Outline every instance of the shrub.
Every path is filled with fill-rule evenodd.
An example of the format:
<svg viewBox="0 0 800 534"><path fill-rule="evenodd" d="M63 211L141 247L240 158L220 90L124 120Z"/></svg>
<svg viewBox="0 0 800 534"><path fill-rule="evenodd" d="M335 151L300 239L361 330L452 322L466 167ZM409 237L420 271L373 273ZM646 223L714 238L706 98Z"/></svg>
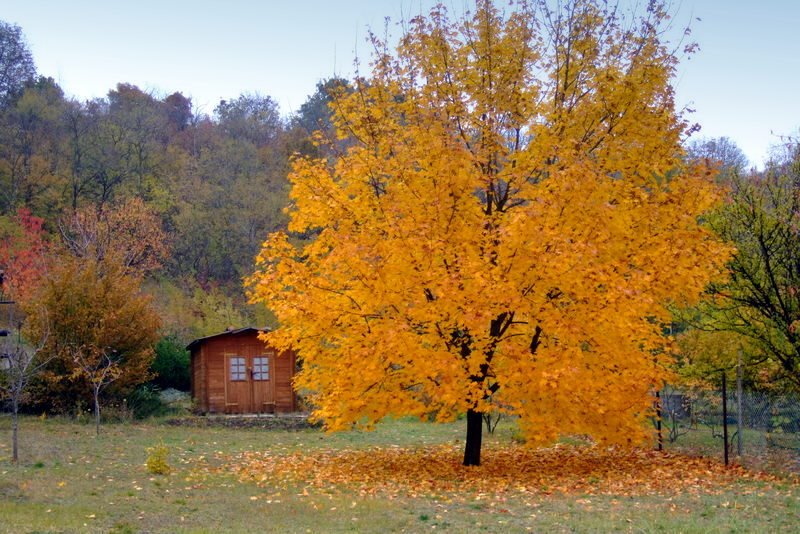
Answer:
<svg viewBox="0 0 800 534"><path fill-rule="evenodd" d="M126 400L127 405L132 412L135 418L140 419L163 414L166 408L160 397L158 388L153 385L147 384L138 388L131 393Z"/></svg>
<svg viewBox="0 0 800 534"><path fill-rule="evenodd" d="M190 354L175 337L169 336L159 340L155 347L156 356L151 366L151 370L156 376L152 382L163 389L173 388L182 391L188 391L190 387Z"/></svg>
<svg viewBox="0 0 800 534"><path fill-rule="evenodd" d="M146 461L146 466L149 473L166 475L170 473L171 469L168 460L169 449L163 442L158 445L147 449L148 455Z"/></svg>

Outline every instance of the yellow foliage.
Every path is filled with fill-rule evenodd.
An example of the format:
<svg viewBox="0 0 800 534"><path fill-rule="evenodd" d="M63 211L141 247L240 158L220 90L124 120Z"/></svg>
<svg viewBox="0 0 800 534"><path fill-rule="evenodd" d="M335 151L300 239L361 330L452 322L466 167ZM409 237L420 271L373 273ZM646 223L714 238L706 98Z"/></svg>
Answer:
<svg viewBox="0 0 800 534"><path fill-rule="evenodd" d="M257 271L248 281L253 301L266 303L278 318L282 327L266 337L274 346L297 349L304 362L295 385L311 392L316 416L332 430L373 423L388 414L436 415L440 421L469 410L515 412L530 443L547 443L561 433L588 433L603 441L626 444L643 438L653 390L666 378L672 348L660 325L670 320L665 303L693 303L711 277L718 275L729 251L697 222L719 199L706 169L685 165L679 142L687 127L674 108L670 82L676 60L657 35L666 15L656 6L632 29L604 10L602 1L577 2L544 19L525 3L504 17L489 1L479 1L473 17L451 22L442 7L411 21L395 54L377 54L370 78L358 80L352 95L340 94L333 106L338 134L350 147L335 159L297 158L291 174L290 231L316 236L298 246L284 233L271 234L257 260Z"/></svg>
<svg viewBox="0 0 800 534"><path fill-rule="evenodd" d="M165 444L161 443L158 445L153 447L147 448L148 455L146 461L146 466L149 473L166 475L171 472L171 468L168 462L169 449Z"/></svg>

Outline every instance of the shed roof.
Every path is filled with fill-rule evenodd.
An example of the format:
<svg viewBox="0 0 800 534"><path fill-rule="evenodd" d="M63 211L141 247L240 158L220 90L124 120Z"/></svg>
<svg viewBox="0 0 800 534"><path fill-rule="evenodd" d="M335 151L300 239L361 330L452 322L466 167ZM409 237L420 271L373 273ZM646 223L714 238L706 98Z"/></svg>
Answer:
<svg viewBox="0 0 800 534"><path fill-rule="evenodd" d="M227 335L233 335L251 331L258 332L268 332L272 329L265 327L261 328L251 327L249 326L237 329L230 328L223 332L199 338L194 340L187 345L186 349L190 351L205 341L214 338Z"/></svg>

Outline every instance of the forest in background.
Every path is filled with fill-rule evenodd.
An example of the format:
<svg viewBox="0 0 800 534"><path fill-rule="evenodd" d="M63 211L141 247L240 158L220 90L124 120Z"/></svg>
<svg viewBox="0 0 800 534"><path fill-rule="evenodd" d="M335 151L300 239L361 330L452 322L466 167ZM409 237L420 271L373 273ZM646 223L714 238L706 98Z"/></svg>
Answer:
<svg viewBox="0 0 800 534"><path fill-rule="evenodd" d="M285 116L271 96L247 93L219 102L211 115L200 113L182 92L158 95L122 81L104 97L81 102L67 95L54 79L38 72L21 27L0 21L0 280L0 300L17 302L0 310L1 354L11 362L9 372L0 373L0 397L30 409L76 413L91 403L93 384L102 382L94 401L102 394L111 404L127 400L152 406L157 388L189 389L188 354L183 348L193 339L244 326L275 327L275 319L265 307L248 305L242 279L253 271L254 258L267 234L285 228L290 160L296 155L319 155L320 148L310 140L313 131L330 131L330 91L348 87L343 79L322 80L295 115Z"/></svg>
<svg viewBox="0 0 800 534"><path fill-rule="evenodd" d="M75 213L110 213L135 197L143 202L145 211L155 215L163 231L163 242L150 245L165 247L160 267L151 271L145 281L146 292L152 294L163 323L163 334L177 337L183 342L236 325L275 326L263 307L247 306L241 279L251 272L254 257L266 236L287 224L282 210L287 203L289 161L294 153L308 154L317 149L308 141L311 131L325 129L329 119L328 90L343 80L322 81L295 115L285 116L271 97L250 93L219 102L212 115L198 114L189 98L178 92L167 95L154 95L128 83L120 83L104 98L81 102L67 96L53 79L37 73L19 27L3 25L6 66L0 86L0 227L14 223L21 212L43 219L43 230L50 240L59 238ZM8 53L15 40L19 51L16 57Z"/></svg>

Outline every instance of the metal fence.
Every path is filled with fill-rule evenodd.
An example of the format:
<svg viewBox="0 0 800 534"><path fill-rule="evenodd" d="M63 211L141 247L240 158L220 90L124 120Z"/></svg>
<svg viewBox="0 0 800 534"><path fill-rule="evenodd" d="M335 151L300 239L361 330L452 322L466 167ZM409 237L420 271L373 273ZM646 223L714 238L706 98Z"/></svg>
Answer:
<svg viewBox="0 0 800 534"><path fill-rule="evenodd" d="M667 388L659 392L661 419L655 422L660 429L659 446L667 450L718 457L727 463L736 463L753 468L786 473L800 473L800 398L793 395L778 395L725 387L725 396L721 390Z"/></svg>

